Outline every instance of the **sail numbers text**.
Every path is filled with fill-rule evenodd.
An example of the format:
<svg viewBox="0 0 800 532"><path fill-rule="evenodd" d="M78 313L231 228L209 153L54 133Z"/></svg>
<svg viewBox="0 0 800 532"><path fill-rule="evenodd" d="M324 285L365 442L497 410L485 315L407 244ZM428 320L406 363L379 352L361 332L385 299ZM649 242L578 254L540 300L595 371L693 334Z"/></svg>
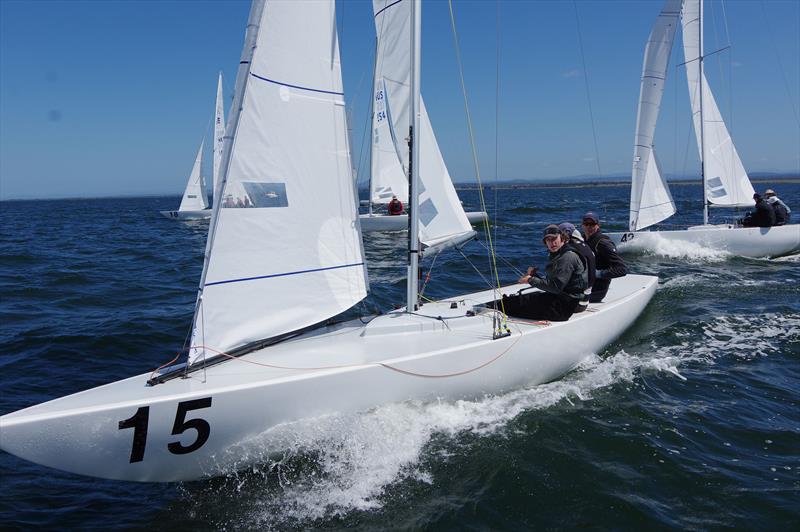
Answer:
<svg viewBox="0 0 800 532"><path fill-rule="evenodd" d="M205 419L199 418L185 419L188 411L211 407L212 397L179 402L171 434L179 435L189 429L193 429L198 433L195 441L188 445L184 445L179 441L169 442L167 448L173 454L187 454L197 450L205 444L210 434L210 425ZM143 462L146 445L149 416L149 406L139 408L133 416L118 423L118 430L133 428L134 432L129 463Z"/></svg>

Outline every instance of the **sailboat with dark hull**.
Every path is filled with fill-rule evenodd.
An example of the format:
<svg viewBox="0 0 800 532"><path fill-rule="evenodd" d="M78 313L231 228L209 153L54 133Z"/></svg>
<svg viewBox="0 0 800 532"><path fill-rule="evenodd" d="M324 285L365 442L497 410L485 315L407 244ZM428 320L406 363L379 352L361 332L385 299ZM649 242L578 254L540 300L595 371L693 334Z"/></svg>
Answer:
<svg viewBox="0 0 800 532"><path fill-rule="evenodd" d="M221 191L241 199L246 194L253 207L241 208L218 203L213 210L187 359L167 367L0 416L0 448L28 460L65 471L106 478L139 481L180 481L225 474L260 461L284 448L282 438L294 423L339 412L358 412L389 402L473 398L555 380L618 337L638 317L656 291L656 277L631 275L614 281L605 301L563 323L508 320L493 305L503 294L515 294L523 285L495 288L422 305L418 293L418 256L461 241L469 233L444 234L454 219L466 225L463 212L445 213L453 204L428 197L437 213L423 219L419 199L420 147L417 142L422 110L419 102L420 1L375 0L375 12L389 24L405 23L408 31L398 45L406 46L412 58L408 115L411 213L408 253L407 306L367 321L328 322L366 297L368 285L352 176L333 2L267 2L255 0L250 13L221 167Z"/></svg>

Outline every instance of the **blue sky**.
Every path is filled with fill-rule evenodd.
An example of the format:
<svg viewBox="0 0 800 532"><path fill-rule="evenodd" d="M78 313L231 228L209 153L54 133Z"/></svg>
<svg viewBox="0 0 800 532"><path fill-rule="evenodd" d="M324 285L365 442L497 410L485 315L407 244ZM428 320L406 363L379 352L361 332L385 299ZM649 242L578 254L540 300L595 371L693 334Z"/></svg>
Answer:
<svg viewBox="0 0 800 532"><path fill-rule="evenodd" d="M250 3L242 1L1 1L0 6L0 199L181 193L213 111L217 71L224 71L226 102L230 99ZM662 1L617 1L455 2L456 20L483 179L548 179L598 173L608 174L629 174L643 48ZM789 0L707 2L706 7L706 52L732 45L707 61L707 76L748 171L799 172L800 163L800 2ZM475 180L446 1L424 3L422 83L426 104L448 167L456 181ZM370 2L350 0L337 3L346 99L350 107L354 160L367 160L362 139L367 117L374 32ZM676 40L656 140L663 169L669 174L695 175L699 167L690 118L681 47ZM597 144L595 152L586 87L588 80ZM579 46L578 20L584 55Z"/></svg>

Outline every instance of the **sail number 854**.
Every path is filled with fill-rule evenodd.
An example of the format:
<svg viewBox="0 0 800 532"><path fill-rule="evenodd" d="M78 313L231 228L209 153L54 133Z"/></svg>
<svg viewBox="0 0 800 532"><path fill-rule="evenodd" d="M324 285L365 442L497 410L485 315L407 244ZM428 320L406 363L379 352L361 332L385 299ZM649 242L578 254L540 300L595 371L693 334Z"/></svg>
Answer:
<svg viewBox="0 0 800 532"><path fill-rule="evenodd" d="M167 448L173 454L187 454L197 450L205 444L210 434L210 425L205 419L199 418L185 419L189 411L211 407L212 397L207 397L178 403L175 419L171 434L179 435L189 429L193 429L198 433L195 441L188 445L184 445L179 441L168 443ZM118 430L133 428L134 432L129 463L141 462L144 458L149 418L149 405L139 408L131 418L118 422Z"/></svg>

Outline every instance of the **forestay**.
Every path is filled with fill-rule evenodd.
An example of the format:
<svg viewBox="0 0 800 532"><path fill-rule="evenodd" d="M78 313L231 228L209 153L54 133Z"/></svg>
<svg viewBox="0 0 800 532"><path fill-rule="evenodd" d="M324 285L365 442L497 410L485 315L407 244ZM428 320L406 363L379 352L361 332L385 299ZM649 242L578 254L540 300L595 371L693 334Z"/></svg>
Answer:
<svg viewBox="0 0 800 532"><path fill-rule="evenodd" d="M214 203L218 203L219 199L217 196L220 178L219 173L223 147L223 142L225 131L225 125L223 101L222 80L222 73L220 72L218 79L218 84L216 97L214 129L215 141L213 147L213 184Z"/></svg>
<svg viewBox="0 0 800 532"><path fill-rule="evenodd" d="M225 146L221 202L214 208L204 273L194 322L191 361L310 326L341 313L365 297L367 281L357 219L354 184L352 178L333 2L257 2L253 5L226 138L234 136Z"/></svg>
<svg viewBox="0 0 800 532"><path fill-rule="evenodd" d="M673 215L676 211L675 204L665 180L660 171L654 148L654 134L663 94L669 59L672 48L680 14L682 0L667 0L651 32L645 49L634 145L630 210L630 230L635 231L659 222Z"/></svg>
<svg viewBox="0 0 800 532"><path fill-rule="evenodd" d="M408 143L410 96L410 60L411 4L410 0L374 0L373 5L378 41L375 72L376 86L373 119L372 166L372 202L387 202L393 193L405 201L408 197L408 174L407 163L409 159ZM422 98L420 96L420 129L417 139L420 149L420 182L419 199L420 240L427 249L456 244L469 239L475 234L463 210L440 151Z"/></svg>
<svg viewBox="0 0 800 532"><path fill-rule="evenodd" d="M683 38L687 77L695 131L701 159L704 165L704 174L706 197L709 203L726 206L751 205L754 190L731 139L704 74L703 64L702 25L703 6L701 0L685 0L682 17L683 29Z"/></svg>
<svg viewBox="0 0 800 532"><path fill-rule="evenodd" d="M195 161L191 171L190 176L179 207L179 211L191 211L207 209L209 205L204 180L201 174L202 160L202 156L204 145L204 140L197 153Z"/></svg>

